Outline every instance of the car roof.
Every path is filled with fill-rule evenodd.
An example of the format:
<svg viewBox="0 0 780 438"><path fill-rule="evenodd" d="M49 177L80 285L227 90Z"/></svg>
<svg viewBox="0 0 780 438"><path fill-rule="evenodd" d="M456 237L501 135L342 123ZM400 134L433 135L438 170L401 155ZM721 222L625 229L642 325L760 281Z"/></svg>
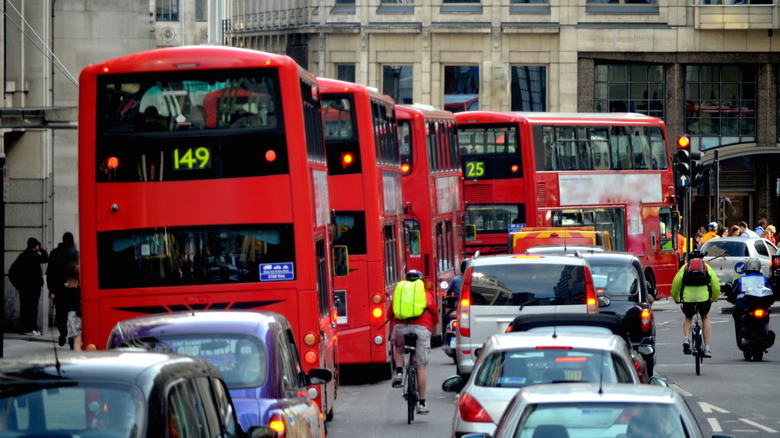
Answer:
<svg viewBox="0 0 780 438"><path fill-rule="evenodd" d="M656 385L637 385L606 383L602 384L596 383L556 383L554 384L541 384L524 387L517 395L529 403L536 404L577 402L620 402L643 403L674 404L677 396L673 388Z"/></svg>
<svg viewBox="0 0 780 438"><path fill-rule="evenodd" d="M560 252L574 253L574 252L578 251L582 254L593 252L601 252L606 251L604 247L597 245L572 244L568 245L564 244L548 244L546 245L537 245L530 247L525 250L525 254L552 254Z"/></svg>
<svg viewBox="0 0 780 438"><path fill-rule="evenodd" d="M583 265L588 264L582 258L563 255L536 255L514 254L503 254L499 255L494 255L471 258L470 267L481 266L489 266L513 264L543 264L566 265Z"/></svg>
<svg viewBox="0 0 780 438"><path fill-rule="evenodd" d="M603 263L626 264L630 264L635 261L639 261L639 259L635 254L627 252L611 251L606 251L602 252L585 252L580 254L587 260L594 260Z"/></svg>
<svg viewBox="0 0 780 438"><path fill-rule="evenodd" d="M122 383L136 385L143 375L153 376L158 374L174 372L184 366L199 370L198 374L220 375L217 369L211 363L199 358L175 354L128 351L92 351L88 352L74 351L58 351L56 355L52 353L40 354L26 357L6 358L0 361L0 383L4 380L63 378L87 381L100 381L108 383Z"/></svg>
<svg viewBox="0 0 780 438"><path fill-rule="evenodd" d="M562 328L553 332L541 332L533 331L504 333L491 335L488 341L492 346L491 351L524 348L534 348L542 346L569 346L577 348L596 350L613 350L617 343L626 339L614 334L586 332L586 333L569 330Z"/></svg>
<svg viewBox="0 0 780 438"><path fill-rule="evenodd" d="M289 322L284 316L274 312L238 311L210 311L198 311L176 312L137 317L118 322L114 329L124 337L186 333L201 333L205 331L212 333L255 333L262 326L268 326L274 323L280 323L285 327L289 327Z"/></svg>
<svg viewBox="0 0 780 438"><path fill-rule="evenodd" d="M734 236L729 236L727 237L718 237L710 239L702 245L704 246L709 243L726 242L744 242L756 240L760 239L765 240L759 237Z"/></svg>

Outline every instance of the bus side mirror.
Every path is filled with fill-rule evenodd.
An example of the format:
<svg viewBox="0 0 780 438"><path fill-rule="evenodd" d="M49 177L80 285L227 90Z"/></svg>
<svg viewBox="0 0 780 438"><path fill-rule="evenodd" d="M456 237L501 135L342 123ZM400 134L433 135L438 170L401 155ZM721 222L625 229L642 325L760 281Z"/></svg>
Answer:
<svg viewBox="0 0 780 438"><path fill-rule="evenodd" d="M470 242L476 240L477 233L476 230L476 225L470 224L469 225L465 225L464 235L465 239L465 241Z"/></svg>
<svg viewBox="0 0 780 438"><path fill-rule="evenodd" d="M346 245L337 245L332 248L333 256L333 265L334 275L338 277L344 277L348 276L349 268L348 253L348 249Z"/></svg>
<svg viewBox="0 0 780 438"><path fill-rule="evenodd" d="M420 255L420 230L409 230L407 233L407 239L409 247L409 251L410 255Z"/></svg>
<svg viewBox="0 0 780 438"><path fill-rule="evenodd" d="M671 214L672 227L675 229L679 226L680 222L680 216L679 211L672 211Z"/></svg>

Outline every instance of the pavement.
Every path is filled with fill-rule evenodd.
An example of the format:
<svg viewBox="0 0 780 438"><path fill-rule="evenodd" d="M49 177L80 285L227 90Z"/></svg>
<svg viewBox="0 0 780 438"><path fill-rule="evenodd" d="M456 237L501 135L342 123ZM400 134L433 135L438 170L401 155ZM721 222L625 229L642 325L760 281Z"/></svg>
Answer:
<svg viewBox="0 0 780 438"><path fill-rule="evenodd" d="M48 331L44 331L42 336L33 336L15 333L3 333L2 348L2 358L21 357L28 356L34 354L52 352L56 349L59 351L64 350L70 350L68 343L61 347L57 343L59 333L55 327Z"/></svg>

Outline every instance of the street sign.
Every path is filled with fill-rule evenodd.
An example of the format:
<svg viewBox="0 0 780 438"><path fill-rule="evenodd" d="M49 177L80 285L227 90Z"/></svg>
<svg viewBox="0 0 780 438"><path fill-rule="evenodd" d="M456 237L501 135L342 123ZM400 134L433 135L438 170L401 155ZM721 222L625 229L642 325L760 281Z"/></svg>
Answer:
<svg viewBox="0 0 780 438"><path fill-rule="evenodd" d="M686 187L690 185L690 177L687 175L679 175L678 178L677 185L681 187Z"/></svg>

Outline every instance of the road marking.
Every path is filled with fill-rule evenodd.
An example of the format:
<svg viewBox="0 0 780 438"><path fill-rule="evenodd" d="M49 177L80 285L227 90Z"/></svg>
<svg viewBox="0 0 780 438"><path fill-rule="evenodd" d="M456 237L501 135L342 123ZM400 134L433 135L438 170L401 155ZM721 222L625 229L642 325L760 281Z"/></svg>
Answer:
<svg viewBox="0 0 780 438"><path fill-rule="evenodd" d="M723 430L719 424L717 419L716 418L708 417L707 420L710 426L710 427L714 433L722 432Z"/></svg>
<svg viewBox="0 0 780 438"><path fill-rule="evenodd" d="M729 411L710 404L705 402L699 402L700 407L704 413L711 413L714 411L722 413L730 413Z"/></svg>
<svg viewBox="0 0 780 438"><path fill-rule="evenodd" d="M762 425L758 423L745 418L740 418L740 421L763 430L769 433L778 433L778 431L769 427L765 426Z"/></svg>

